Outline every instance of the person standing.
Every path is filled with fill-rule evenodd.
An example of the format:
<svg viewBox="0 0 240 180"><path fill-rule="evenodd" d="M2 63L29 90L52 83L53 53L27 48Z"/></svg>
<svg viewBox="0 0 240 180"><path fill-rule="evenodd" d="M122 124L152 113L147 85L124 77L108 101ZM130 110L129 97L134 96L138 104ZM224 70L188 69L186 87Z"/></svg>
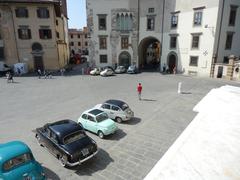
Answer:
<svg viewBox="0 0 240 180"><path fill-rule="evenodd" d="M41 70L39 69L37 70L38 76L39 80L41 77Z"/></svg>
<svg viewBox="0 0 240 180"><path fill-rule="evenodd" d="M137 87L138 94L139 100L141 100L142 86L140 82Z"/></svg>

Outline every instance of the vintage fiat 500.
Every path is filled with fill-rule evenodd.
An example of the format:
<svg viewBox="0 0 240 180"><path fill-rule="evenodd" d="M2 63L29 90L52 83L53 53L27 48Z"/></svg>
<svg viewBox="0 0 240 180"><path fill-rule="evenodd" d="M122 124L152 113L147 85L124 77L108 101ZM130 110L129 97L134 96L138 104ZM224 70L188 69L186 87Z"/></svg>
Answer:
<svg viewBox="0 0 240 180"><path fill-rule="evenodd" d="M20 141L14 141L3 144L0 144L0 180L36 180L34 179L41 180L45 180L46 178L43 169L39 163L35 160L29 147L24 143Z"/></svg>

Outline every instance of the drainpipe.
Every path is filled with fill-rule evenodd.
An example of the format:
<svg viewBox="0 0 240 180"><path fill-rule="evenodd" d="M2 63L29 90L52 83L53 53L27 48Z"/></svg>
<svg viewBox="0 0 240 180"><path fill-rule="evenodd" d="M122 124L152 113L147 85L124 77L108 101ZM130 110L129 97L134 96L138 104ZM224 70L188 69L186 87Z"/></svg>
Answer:
<svg viewBox="0 0 240 180"><path fill-rule="evenodd" d="M218 53L220 44L220 39L222 27L223 17L224 10L225 4L225 0L223 0L222 3L222 8L220 20L219 35L218 33L217 46L216 53L213 55L211 65L210 73L210 77L212 77L213 79L214 75L214 70L216 61L218 57Z"/></svg>
<svg viewBox="0 0 240 180"><path fill-rule="evenodd" d="M8 4L8 8L10 9L12 21L13 23L14 37L16 46L16 50L17 54L18 63L20 63L20 61L18 49L18 44L16 36L16 30L14 21L13 12L10 6Z"/></svg>
<svg viewBox="0 0 240 180"><path fill-rule="evenodd" d="M165 0L163 0L163 9L162 13L163 11L162 16L162 31L161 40L160 53L160 57L159 68L160 73L161 71L161 67L162 53L163 40L164 26L164 21L165 15L164 17L165 13Z"/></svg>

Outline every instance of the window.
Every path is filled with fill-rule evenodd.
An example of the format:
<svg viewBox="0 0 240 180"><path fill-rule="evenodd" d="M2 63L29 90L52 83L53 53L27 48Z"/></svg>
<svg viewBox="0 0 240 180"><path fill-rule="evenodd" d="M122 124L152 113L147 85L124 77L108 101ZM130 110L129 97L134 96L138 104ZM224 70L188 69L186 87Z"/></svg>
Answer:
<svg viewBox="0 0 240 180"><path fill-rule="evenodd" d="M189 66L198 66L198 56L190 56L190 61Z"/></svg>
<svg viewBox="0 0 240 180"><path fill-rule="evenodd" d="M78 38L80 38L80 34L78 34Z"/></svg>
<svg viewBox="0 0 240 180"><path fill-rule="evenodd" d="M56 24L58 27L58 20L56 20Z"/></svg>
<svg viewBox="0 0 240 180"><path fill-rule="evenodd" d="M227 33L226 41L225 48L226 50L230 50L232 46L233 34L234 34L232 31L231 33Z"/></svg>
<svg viewBox="0 0 240 180"><path fill-rule="evenodd" d="M99 30L106 30L107 29L106 26L106 15L99 15L98 18Z"/></svg>
<svg viewBox="0 0 240 180"><path fill-rule="evenodd" d="M87 115L85 114L83 114L82 117L83 119L87 119Z"/></svg>
<svg viewBox="0 0 240 180"><path fill-rule="evenodd" d="M171 21L171 28L177 28L178 22L178 14L172 14Z"/></svg>
<svg viewBox="0 0 240 180"><path fill-rule="evenodd" d="M199 48L199 44L200 36L199 34L192 34L192 46L191 44L192 49L198 49Z"/></svg>
<svg viewBox="0 0 240 180"><path fill-rule="evenodd" d="M74 132L64 137L63 142L65 144L69 144L76 141L81 139L85 137L86 137L86 135L84 131L78 131Z"/></svg>
<svg viewBox="0 0 240 180"><path fill-rule="evenodd" d="M148 8L148 13L154 13L154 8Z"/></svg>
<svg viewBox="0 0 240 180"><path fill-rule="evenodd" d="M175 49L177 45L177 36L170 36L170 49Z"/></svg>
<svg viewBox="0 0 240 180"><path fill-rule="evenodd" d="M102 107L104 109L110 109L110 105L108 104L103 104Z"/></svg>
<svg viewBox="0 0 240 180"><path fill-rule="evenodd" d="M32 160L32 155L30 153L27 153L23 154L19 156L13 158L4 163L3 166L4 171L8 171L16 167L17 166L18 166Z"/></svg>
<svg viewBox="0 0 240 180"><path fill-rule="evenodd" d="M49 18L50 17L49 14L49 10L47 8L43 7L44 8L38 8L37 10L37 14L38 18Z"/></svg>
<svg viewBox="0 0 240 180"><path fill-rule="evenodd" d="M198 26L202 24L202 16L203 12L201 11L195 11L194 14L194 26Z"/></svg>
<svg viewBox="0 0 240 180"><path fill-rule="evenodd" d="M88 46L88 42L86 40L85 45L86 46Z"/></svg>
<svg viewBox="0 0 240 180"><path fill-rule="evenodd" d="M147 20L147 30L153 31L154 29L155 22L155 18L153 17L148 17Z"/></svg>
<svg viewBox="0 0 240 180"><path fill-rule="evenodd" d="M23 18L27 18L28 16L28 12L27 8L22 7L15 9L15 11L16 17Z"/></svg>
<svg viewBox="0 0 240 180"><path fill-rule="evenodd" d="M116 111L120 111L120 108L116 106L112 106L112 110Z"/></svg>
<svg viewBox="0 0 240 180"><path fill-rule="evenodd" d="M235 23L237 11L237 6L231 6L230 9L229 22L229 26L235 26Z"/></svg>
<svg viewBox="0 0 240 180"><path fill-rule="evenodd" d="M70 42L70 46L74 46L74 42Z"/></svg>
<svg viewBox="0 0 240 180"><path fill-rule="evenodd" d="M117 14L116 19L117 17L116 23L117 21L116 26L117 26L116 29L120 31L131 31L132 29L133 20L132 15L131 13L120 13L122 14Z"/></svg>
<svg viewBox="0 0 240 180"><path fill-rule="evenodd" d="M107 49L107 38L105 37L99 37L99 48L102 49Z"/></svg>
<svg viewBox="0 0 240 180"><path fill-rule="evenodd" d="M72 34L70 35L71 39L73 39L73 35Z"/></svg>
<svg viewBox="0 0 240 180"><path fill-rule="evenodd" d="M100 55L100 63L107 63L107 55ZM110 109L110 108L109 107L109 109Z"/></svg>
<svg viewBox="0 0 240 180"><path fill-rule="evenodd" d="M86 33L85 36L86 39L88 37Z"/></svg>
<svg viewBox="0 0 240 180"><path fill-rule="evenodd" d="M56 31L56 37L59 38L60 38L60 36L59 32Z"/></svg>
<svg viewBox="0 0 240 180"><path fill-rule="evenodd" d="M121 48L124 49L128 49L129 44L128 39L128 37L122 37L121 40Z"/></svg>
<svg viewBox="0 0 240 180"><path fill-rule="evenodd" d="M40 39L52 39L52 36L51 29L39 29L39 33Z"/></svg>
<svg viewBox="0 0 240 180"><path fill-rule="evenodd" d="M78 46L81 46L81 42L78 42Z"/></svg>
<svg viewBox="0 0 240 180"><path fill-rule="evenodd" d="M55 143L58 143L58 139L56 134L52 132L51 140Z"/></svg>
<svg viewBox="0 0 240 180"><path fill-rule="evenodd" d="M31 30L27 27L29 26L21 26L18 30L18 35L19 39L24 39L22 40L26 39L24 40L31 39Z"/></svg>
<svg viewBox="0 0 240 180"><path fill-rule="evenodd" d="M87 119L90 121L95 122L94 117L93 117L89 115L88 115Z"/></svg>
<svg viewBox="0 0 240 180"><path fill-rule="evenodd" d="M223 63L228 64L229 64L229 60L228 56L225 56L223 60Z"/></svg>
<svg viewBox="0 0 240 180"><path fill-rule="evenodd" d="M108 115L106 113L103 113L99 114L97 117L96 115L96 120L97 122L101 122L107 119L108 119Z"/></svg>

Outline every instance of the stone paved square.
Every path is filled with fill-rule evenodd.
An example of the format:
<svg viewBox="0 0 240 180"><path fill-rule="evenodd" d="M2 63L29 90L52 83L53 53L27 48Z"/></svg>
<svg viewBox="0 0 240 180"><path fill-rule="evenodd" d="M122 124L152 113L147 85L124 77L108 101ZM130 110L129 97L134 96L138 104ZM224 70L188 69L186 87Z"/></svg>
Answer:
<svg viewBox="0 0 240 180"><path fill-rule="evenodd" d="M60 77L56 76L52 79L39 79L36 77L15 77L15 83L6 84L6 78L0 78L0 142L2 143L13 140L22 140L30 146L36 159L42 164L49 179L89 179L138 180L143 179L196 115L192 109L206 94L209 90L226 84L240 86L238 82L215 79L207 79L177 75L162 75L158 73L145 73L134 75L123 74L110 77L105 77L81 75ZM34 129L43 125L46 123L68 118L76 121L83 111L92 107L99 103L112 98L117 99L121 99L128 103L130 107L134 112L136 117L130 121L118 125L119 129L116 134L110 136L100 140L97 135L87 132L97 143L99 148L99 152L97 156L81 165L73 168L63 168L55 157L52 156L45 148L39 147L34 136ZM138 82L142 82L143 88L142 101L138 100L136 89ZM177 90L178 82L182 82L182 94L177 94Z"/></svg>

